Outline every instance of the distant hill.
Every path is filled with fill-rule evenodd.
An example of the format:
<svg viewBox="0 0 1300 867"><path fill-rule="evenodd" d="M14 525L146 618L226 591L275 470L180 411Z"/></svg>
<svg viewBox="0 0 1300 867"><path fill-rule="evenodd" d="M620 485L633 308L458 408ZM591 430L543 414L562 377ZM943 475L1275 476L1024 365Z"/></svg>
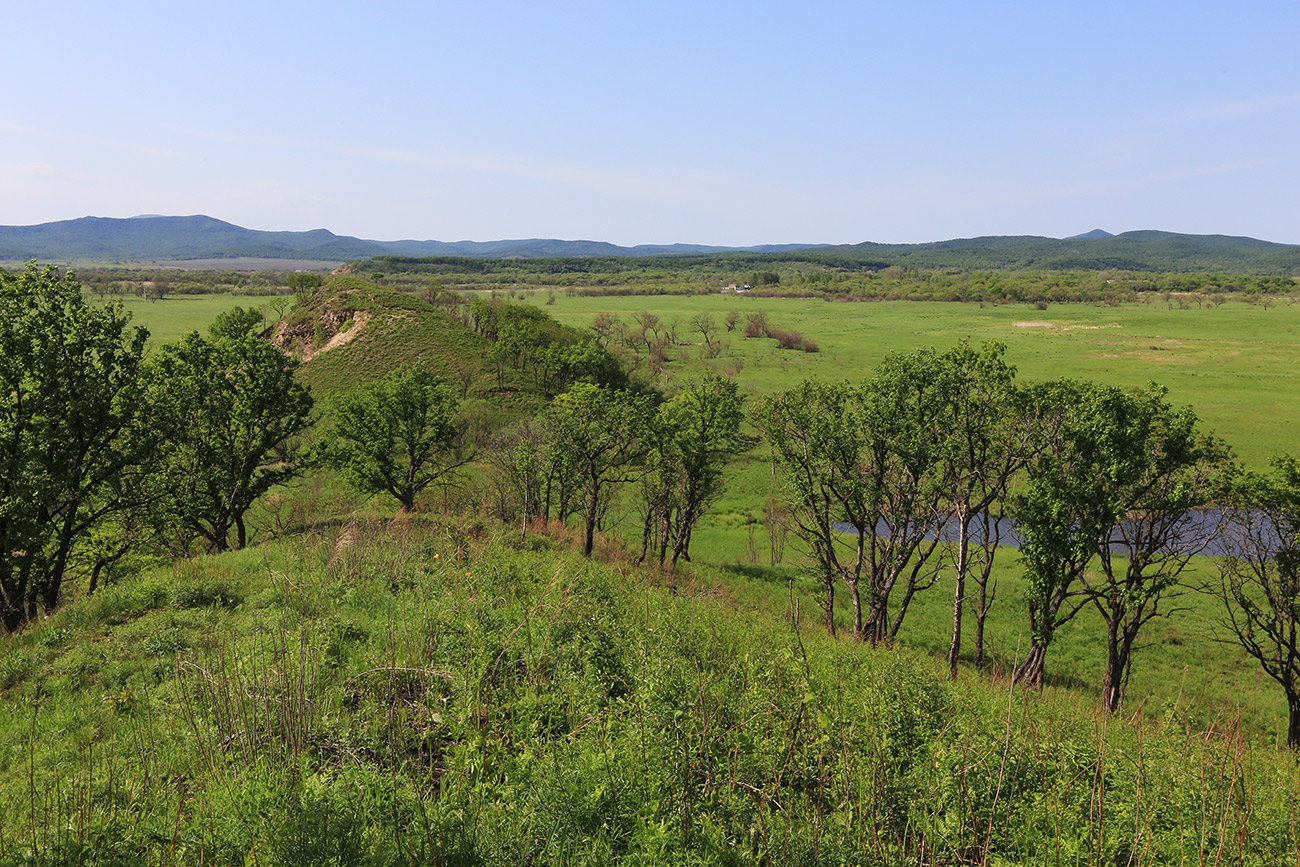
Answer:
<svg viewBox="0 0 1300 867"><path fill-rule="evenodd" d="M111 262L124 261L169 261L200 258L262 257L341 261L388 252L383 246L319 229L305 232L275 232L246 229L205 215L183 216L150 216L121 219L93 217L28 226L0 226L0 258L8 260L77 261Z"/></svg>
<svg viewBox="0 0 1300 867"><path fill-rule="evenodd" d="M31 226L0 227L0 260L23 262L33 259L55 263L172 262L245 258L341 262L388 257L459 257L475 259L584 259L603 258L751 256L759 266L765 256L856 268L881 268L893 265L931 269L988 270L1109 270L1179 272L1230 271L1249 274L1300 275L1300 246L1273 243L1245 237L1141 231L1112 235L1100 229L1066 239L1031 236L990 236L918 244L770 245L742 248L684 244L623 246L598 241L542 239L443 242L409 240L384 242L337 235L325 228L302 232L252 230L206 216L146 216L123 219L91 217Z"/></svg>
<svg viewBox="0 0 1300 867"><path fill-rule="evenodd" d="M88 217L29 226L0 226L0 260L24 262L33 259L50 262L165 262L204 259L260 258L342 262L384 255L435 256L460 256L476 258L531 258L705 254L742 249L753 252L769 252L804 248L816 245L773 245L745 248L681 244L625 247L598 241L541 239L449 242L408 240L384 242L337 235L323 228L304 232L251 230L203 215L178 217L149 215L127 218Z"/></svg>
<svg viewBox="0 0 1300 867"><path fill-rule="evenodd" d="M1251 238L1220 235L1191 235L1147 230L1107 236L1089 233L1093 237L1062 240L1036 236L992 236L919 244L884 244L868 243L819 248L807 254L829 262L866 262L932 269L985 270L1067 270L1090 271L1115 270L1157 272L1231 272L1265 275L1300 275L1300 246L1272 243Z"/></svg>

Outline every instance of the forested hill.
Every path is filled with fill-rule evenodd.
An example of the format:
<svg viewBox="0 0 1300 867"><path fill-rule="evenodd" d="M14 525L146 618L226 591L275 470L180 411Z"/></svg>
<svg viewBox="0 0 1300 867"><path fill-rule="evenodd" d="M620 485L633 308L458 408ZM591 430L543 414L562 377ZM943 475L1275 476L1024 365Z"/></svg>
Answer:
<svg viewBox="0 0 1300 867"><path fill-rule="evenodd" d="M1064 240L1033 236L1002 236L952 240L925 244L861 244L819 248L809 254L839 263L875 261L884 264L936 269L950 268L976 270L1057 270L1088 271L1111 270L1166 272L1204 272L1221 271L1256 274L1300 275L1300 246L1274 243L1245 237L1218 235L1191 235L1149 230L1107 236L1101 232Z"/></svg>
<svg viewBox="0 0 1300 867"><path fill-rule="evenodd" d="M1113 235L1098 230L1064 240L1035 236L995 236L912 244L882 244L871 242L843 246L794 244L738 248L684 244L620 246L604 242L537 239L482 242L377 241L337 235L325 228L303 232L251 230L204 215L180 217L157 216L122 219L93 217L29 226L0 226L0 260L97 263L126 262L169 262L196 259L257 257L338 262L389 257L454 257L470 259L629 259L673 257L723 261L741 256L759 266L786 261L800 261L853 270L874 270L895 265L929 269L1071 271L1220 272L1300 276L1300 246L1222 235L1190 235L1143 230Z"/></svg>
<svg viewBox="0 0 1300 867"><path fill-rule="evenodd" d="M234 258L276 258L339 262L389 254L416 256L450 255L477 258L530 258L568 256L640 256L714 253L738 248L684 244L621 246L597 241L543 239L445 242L430 240L373 241L338 235L324 228L304 232L251 230L204 215L119 218L89 217L29 226L0 226L0 261L77 261L98 263L183 261L189 259ZM815 246L806 245L770 245L745 249L750 252L771 252Z"/></svg>

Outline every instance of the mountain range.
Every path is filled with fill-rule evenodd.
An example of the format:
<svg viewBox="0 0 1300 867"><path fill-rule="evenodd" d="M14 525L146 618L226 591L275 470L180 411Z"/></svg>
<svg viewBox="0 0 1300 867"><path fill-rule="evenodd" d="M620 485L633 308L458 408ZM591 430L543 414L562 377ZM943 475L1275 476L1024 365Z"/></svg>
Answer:
<svg viewBox="0 0 1300 867"><path fill-rule="evenodd" d="M1222 235L1193 235L1154 231L1136 231L1113 235L1100 229L1063 239L1034 236L993 236L913 244L864 243L851 245L796 244L731 247L686 244L621 246L599 241L542 239L448 242L429 240L376 241L338 235L324 228L301 232L252 230L207 216L148 216L125 218L88 217L29 226L0 226L0 261L68 263L163 263L202 259L292 259L334 263L386 256L499 258L626 257L736 253L794 255L842 265L1015 270L1237 271L1260 274L1300 275L1300 246Z"/></svg>
<svg viewBox="0 0 1300 867"><path fill-rule="evenodd" d="M339 262L385 255L424 256L463 256L476 258L675 255L715 253L742 249L749 252L779 252L817 246L812 244L772 245L744 248L682 244L623 247L600 241L539 239L447 242L432 240L374 241L338 235L324 228L307 231L267 231L248 229L204 215L182 216L149 215L129 218L88 217L28 226L0 226L0 260L83 261L100 263L117 262L163 262L219 258L276 258Z"/></svg>

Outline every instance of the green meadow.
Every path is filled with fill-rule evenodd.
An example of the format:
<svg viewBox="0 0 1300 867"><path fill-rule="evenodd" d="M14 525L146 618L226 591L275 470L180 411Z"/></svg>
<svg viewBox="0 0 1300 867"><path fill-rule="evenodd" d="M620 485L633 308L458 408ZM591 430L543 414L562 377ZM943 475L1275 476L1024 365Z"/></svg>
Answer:
<svg viewBox="0 0 1300 867"><path fill-rule="evenodd" d="M1230 443L1247 466L1264 467L1272 454L1291 448L1300 432L1300 335L1300 305L1285 299L1269 307L1233 301L1216 306L1179 308L1176 300L1121 305L1053 304L1042 310L1030 305L986 305L939 302L848 302L727 295L585 296L574 293L533 291L524 297L566 325L587 326L598 313L614 313L630 325L634 313L650 311L666 322L679 319L679 341L664 371L665 384L708 370L733 374L747 394L760 395L788 388L810 375L833 381L860 379L889 352L905 352L928 346L944 349L963 339L1006 343L1008 358L1024 381L1072 377L1131 387L1154 381L1168 388L1171 401L1192 405L1206 426ZM136 322L148 326L154 346L207 326L218 314L235 306L262 306L273 319L265 298L225 295L172 296L156 303L132 297L124 302ZM690 333L689 319L705 311L720 325L731 309L745 315L762 310L775 327L796 330L819 345L819 353L776 349L773 339L743 339L740 329L721 333L725 347L717 359L703 359L700 335Z"/></svg>
<svg viewBox="0 0 1300 867"><path fill-rule="evenodd" d="M1042 310L1025 304L986 305L938 302L848 302L727 295L606 297L557 292L547 312L568 325L588 324L600 312L616 313L631 325L631 314L647 310L666 320L679 317L681 340L700 343L687 324L692 317L706 311L720 324L730 309L745 314L763 310L774 327L796 330L819 345L817 354L777 349L771 339L743 339L739 330L722 335L727 347L716 360L702 360L697 347L681 347L666 369L668 377L685 376L702 369L732 370L744 389L755 396L786 388L811 375L832 381L861 378L887 354L932 346L943 350L962 340L1003 342L1020 379L1031 381L1070 377L1136 387L1154 381L1168 387L1171 401L1192 405L1207 427L1229 442L1248 466L1263 467L1274 452L1291 448L1300 433L1300 306L1286 299L1268 308L1233 300L1220 306L1180 309L1177 300L1117 305L1053 304ZM531 303L545 304L545 293L532 293Z"/></svg>
<svg viewBox="0 0 1300 867"><path fill-rule="evenodd" d="M733 460L726 492L694 534L693 561L671 574L632 565L640 526L632 496L613 509L593 560L578 556L575 528L506 526L491 517L491 475L483 469L398 521L389 502L360 499L323 471L268 495L257 510L250 547L223 554L149 563L88 595L75 591L51 614L0 641L0 864L982 864L1292 864L1299 849L1300 779L1284 744L1285 705L1279 690L1224 637L1215 599L1197 589L1216 578L1212 560L1196 562L1171 615L1148 624L1121 712L1108 717L1097 701L1106 643L1099 617L1088 609L1056 634L1042 691L1012 689L1008 674L1027 644L1026 602L1015 550L1000 552L985 671L966 665L954 682L941 664L953 612L950 578L917 595L893 649L846 641L847 601L840 593L840 639L821 629L817 585L792 534L783 539L772 516L781 491L762 444ZM539 291L524 298L569 325L587 325L598 312L678 318L678 339L656 380L668 388L707 369L731 375L755 398L809 378L859 380L888 352L999 339L1024 380L1071 376L1135 386L1154 379L1191 406L1254 467L1289 445L1297 306L1180 308L1175 300L1115 307L833 302L727 296L586 297ZM520 380L497 407L487 397L501 388L476 337L440 332L412 297L353 296L355 337L302 368L320 401L416 356L472 374L461 381L474 412L500 422L534 407ZM127 304L158 345L262 298L199 295ZM773 328L801 331L820 351L778 350L773 339L741 337L745 314L762 310ZM708 311L720 325L733 308L742 321L709 359L688 321ZM285 320L317 347L307 309Z"/></svg>
<svg viewBox="0 0 1300 867"><path fill-rule="evenodd" d="M1243 464L1263 468L1271 454L1288 449L1300 424L1300 405L1294 384L1300 365L1300 305L1284 301L1268 309L1234 301L1212 308L1186 308L1165 300L1115 306L1052 304L1045 311L1030 305L979 305L941 302L836 302L729 295L593 296L535 291L522 298L568 325L587 325L598 313L614 313L632 326L634 314L648 310L666 323L678 319L678 341L661 373L666 387L707 370L732 374L752 398L792 386L807 376L839 381L863 378L886 354L931 346L944 349L963 339L1002 341L1024 381L1070 376L1134 387L1153 380L1168 387L1172 401L1191 404L1207 426L1234 446ZM1136 658L1130 690L1135 702L1183 702L1201 722L1239 712L1253 733L1275 733L1286 707L1270 680L1232 648L1219 644L1218 602L1191 591L1178 602L1185 611L1151 625L1150 640ZM750 608L784 608L793 596L806 611L816 611L816 580L799 567L804 556L793 534L769 536L768 508L779 496L779 482L761 445L734 460L724 494L694 533L692 553L697 562L723 566L729 594ZM1049 677L1061 688L1097 689L1104 656L1104 635L1090 610L1064 630L1049 657ZM1003 550L998 568L999 596L988 625L993 667L1005 669L1018 663L1027 622L1016 552ZM223 310L262 299L225 295L171 298L155 303L133 300L131 311L159 340L205 326ZM900 636L907 645L936 653L946 651L953 602L944 582L916 598ZM433 335L380 331L365 335L359 350L408 356L443 351ZM775 328L797 330L820 346L816 353L779 349L771 338L743 338L744 316L761 310ZM705 358L700 336L689 333L689 319L707 311L720 327L732 309L742 314L738 328L721 336L725 349L714 359ZM333 481L321 477L298 485L298 500L323 497L359 516L374 515L377 504L338 498ZM309 378L323 397L350 382L345 354L326 354ZM629 507L610 514L607 531L634 549L640 533L639 516ZM291 490L273 498L261 520L272 525L306 512ZM1206 584L1216 577L1212 561L1197 563L1189 583ZM841 604L842 626L848 623L847 605Z"/></svg>
<svg viewBox="0 0 1300 867"><path fill-rule="evenodd" d="M268 307L271 298L222 293L214 294L172 295L160 300L147 300L136 295L126 295L118 299L124 309L131 314L133 324L146 326L150 333L149 346L154 347L175 341L191 331L203 331L222 313L235 307L260 308L272 322L277 317ZM285 302L291 303L293 299L289 298Z"/></svg>

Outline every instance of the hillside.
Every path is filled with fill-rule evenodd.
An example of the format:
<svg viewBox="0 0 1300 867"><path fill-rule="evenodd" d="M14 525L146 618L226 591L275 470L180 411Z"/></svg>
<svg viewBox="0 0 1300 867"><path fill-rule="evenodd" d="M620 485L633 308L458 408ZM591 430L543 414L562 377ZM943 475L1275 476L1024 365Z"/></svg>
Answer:
<svg viewBox="0 0 1300 867"><path fill-rule="evenodd" d="M73 864L845 864L1208 863L1262 865L1289 863L1300 845L1293 819L1299 781L1295 761L1221 721L1209 732L1187 731L1177 702L1157 722L1119 717L1102 721L1064 690L1009 694L1005 683L973 678L951 685L925 656L828 639L815 625L816 614L738 603L719 573L704 569L666 584L625 566L584 561L544 534L531 536L472 517L329 526L249 550L177 563L105 588L0 643L0 859L6 863Z"/></svg>
<svg viewBox="0 0 1300 867"><path fill-rule="evenodd" d="M311 388L318 400L380 378L403 365L419 362L427 365L461 390L463 398L485 401L510 415L534 412L544 398L528 381L507 369L499 375L488 359L489 343L458 320L411 294L387 290L355 277L334 276L272 329L271 342L302 361L297 377Z"/></svg>
<svg viewBox="0 0 1300 867"><path fill-rule="evenodd" d="M1250 238L1219 235L1190 235L1156 231L1135 231L1104 237L1093 236L1061 240L1032 236L1007 236L974 238L910 245L863 244L821 248L809 254L833 262L877 262L881 264L940 269L1024 271L1033 270L1183 272L1209 272L1222 271L1247 274L1300 275L1300 246L1271 243Z"/></svg>
<svg viewBox="0 0 1300 867"><path fill-rule="evenodd" d="M293 258L329 261L338 261L381 253L383 246L337 235L324 229L301 232L272 232L246 229L211 217L199 215L179 217L157 216L122 219L90 217L31 226L0 226L0 259L13 260L120 262L125 261L165 261L205 258L259 257L276 259Z"/></svg>
<svg viewBox="0 0 1300 867"><path fill-rule="evenodd" d="M105 263L128 262L168 262L208 259L294 259L335 263L388 254L424 256L445 255L490 258L531 258L563 256L645 256L713 253L737 248L687 244L620 246L604 242L545 239L446 242L429 240L375 241L337 235L325 229L298 232L252 230L206 216L146 216L123 219L92 217L27 226L0 226L0 261L25 262L29 260ZM783 245L748 248L756 252L799 248L812 245Z"/></svg>

